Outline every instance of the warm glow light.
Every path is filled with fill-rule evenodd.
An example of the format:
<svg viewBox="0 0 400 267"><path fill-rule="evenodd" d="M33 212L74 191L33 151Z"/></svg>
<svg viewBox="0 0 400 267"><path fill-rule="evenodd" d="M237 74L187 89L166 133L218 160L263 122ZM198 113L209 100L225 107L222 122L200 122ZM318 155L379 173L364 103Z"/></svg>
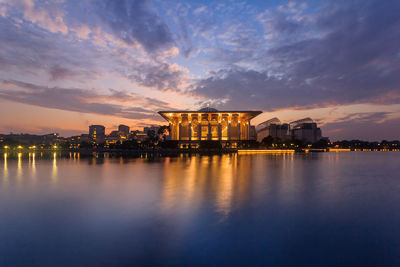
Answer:
<svg viewBox="0 0 400 267"><path fill-rule="evenodd" d="M4 146L5 149L8 149L10 147L8 146Z"/></svg>
<svg viewBox="0 0 400 267"><path fill-rule="evenodd" d="M57 146L55 145L52 147L55 149L57 149Z"/></svg>
<svg viewBox="0 0 400 267"><path fill-rule="evenodd" d="M347 149L337 148L329 148L329 152L347 152L351 151L351 149Z"/></svg>
<svg viewBox="0 0 400 267"><path fill-rule="evenodd" d="M239 148L238 153L294 153L295 151L296 150L286 149L253 149L255 150L247 149L240 149Z"/></svg>
<svg viewBox="0 0 400 267"><path fill-rule="evenodd" d="M19 145L17 148L20 149L24 148L23 147Z"/></svg>

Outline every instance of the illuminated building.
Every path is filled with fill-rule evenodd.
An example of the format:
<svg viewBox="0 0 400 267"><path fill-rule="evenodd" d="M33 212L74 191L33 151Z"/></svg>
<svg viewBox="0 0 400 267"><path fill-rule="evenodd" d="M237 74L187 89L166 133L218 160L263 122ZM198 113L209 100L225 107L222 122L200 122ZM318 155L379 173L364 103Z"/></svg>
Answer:
<svg viewBox="0 0 400 267"><path fill-rule="evenodd" d="M169 122L170 130L170 140L180 141L181 147L190 144L196 146L202 141L219 141L225 146L237 146L238 143L242 141L251 140L251 127L250 120L263 112L259 111L221 111L211 108L204 108L197 111L162 111L158 112L161 116Z"/></svg>
<svg viewBox="0 0 400 267"><path fill-rule="evenodd" d="M90 125L89 128L89 140L93 143L99 144L105 142L105 127L101 125Z"/></svg>
<svg viewBox="0 0 400 267"><path fill-rule="evenodd" d="M130 138L131 139L136 141L141 142L145 140L146 140L147 136L147 133L143 131L144 132L140 131L136 130L137 131L131 131Z"/></svg>
<svg viewBox="0 0 400 267"><path fill-rule="evenodd" d="M119 131L115 131L117 130L113 131L107 136L106 137L106 143L109 144L114 144L119 141L121 140Z"/></svg>

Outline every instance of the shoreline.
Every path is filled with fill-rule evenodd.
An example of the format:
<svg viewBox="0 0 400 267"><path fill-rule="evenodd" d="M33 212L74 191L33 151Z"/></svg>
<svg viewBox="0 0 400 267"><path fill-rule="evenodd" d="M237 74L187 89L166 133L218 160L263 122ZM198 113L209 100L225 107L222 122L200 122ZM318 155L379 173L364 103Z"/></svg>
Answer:
<svg viewBox="0 0 400 267"><path fill-rule="evenodd" d="M16 154L37 153L46 154L53 153L70 155L78 153L81 156L91 156L101 154L128 156L139 156L147 154L150 155L154 155L163 157L176 156L182 154L218 155L219 154L267 154L308 153L337 152L390 152L388 151L396 152L400 152L400 149L371 149L367 148L363 149L350 149L338 148L316 149L311 148L305 149L157 149L84 149L60 149L62 148L54 149L9 149L11 148L5 149L0 149L0 153L5 154Z"/></svg>

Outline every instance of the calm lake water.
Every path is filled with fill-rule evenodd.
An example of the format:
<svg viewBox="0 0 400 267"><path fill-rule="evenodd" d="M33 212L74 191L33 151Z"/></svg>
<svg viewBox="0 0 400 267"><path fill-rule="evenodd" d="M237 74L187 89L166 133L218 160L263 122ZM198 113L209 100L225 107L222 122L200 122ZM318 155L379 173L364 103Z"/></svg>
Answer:
<svg viewBox="0 0 400 267"><path fill-rule="evenodd" d="M76 266L163 265L198 266L202 265L225 266L330 266L400 266L400 152L333 152L301 154L259 154L181 157L152 159L140 158L86 158L50 156L45 158L24 155L15 158L0 156L0 265Z"/></svg>

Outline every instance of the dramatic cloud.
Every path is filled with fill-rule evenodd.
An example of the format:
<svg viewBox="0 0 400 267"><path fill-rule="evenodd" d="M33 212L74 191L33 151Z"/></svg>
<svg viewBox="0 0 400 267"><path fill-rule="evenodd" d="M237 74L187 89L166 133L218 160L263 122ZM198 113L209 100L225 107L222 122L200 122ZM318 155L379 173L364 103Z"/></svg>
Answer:
<svg viewBox="0 0 400 267"><path fill-rule="evenodd" d="M104 57L100 51L96 49L92 49L89 51L84 51L73 45L64 48L65 41L57 37L41 31L37 29L22 28L19 25L6 20L0 20L0 71L12 73L14 75L21 74L26 77L26 74L43 77L43 71L48 74L47 78L52 81L62 79L87 79L96 77L103 68L102 66L96 66L95 61L100 62Z"/></svg>
<svg viewBox="0 0 400 267"><path fill-rule="evenodd" d="M367 115L371 111L396 112L400 103L400 2L395 0L305 1L251 1L209 2L205 3L152 0L90 1L0 0L0 82L0 99L37 106L33 109L49 108L93 114L101 121L100 116L110 115L139 120L135 125L144 125L160 119L155 111L175 107L182 109L195 109L207 103L221 109L258 109L293 118L320 108L348 107L364 104L361 110L349 108L342 114L331 115L326 112L326 118L317 118L332 134L332 124L346 132L342 126L357 119L358 123L369 122L376 127L396 118L395 113ZM375 108L368 110L374 105L392 106L384 111Z"/></svg>
<svg viewBox="0 0 400 267"><path fill-rule="evenodd" d="M289 44L279 43L265 51L264 57L259 59L258 64L264 68L259 70L232 67L215 72L208 78L199 80L192 89L192 93L211 99L218 99L222 106L231 108L236 107L251 107L267 110L271 110L289 107L312 107L336 104L369 103L381 102L390 103L400 103L400 97L400 63L400 18L398 14L400 7L400 3L396 1L390 1L383 3L376 1L369 1L356 4L329 5L312 20L313 28L318 28L321 36L305 39L301 37L299 41ZM288 21L284 18L277 17L278 13L272 17L268 21L274 30L274 34L286 34L294 32L301 28L305 29L310 20Z"/></svg>
<svg viewBox="0 0 400 267"><path fill-rule="evenodd" d="M160 105L159 101L153 102L151 98L145 98L134 95L130 95L112 90L110 95L102 95L92 90L85 90L74 88L51 88L13 80L2 80L0 86L0 98L17 102L45 107L78 112L118 116L131 119L149 119L161 121L160 117L156 115L155 111L150 108L155 106L154 104ZM110 101L118 102L121 98L122 102L129 100L132 102L139 102L149 108L140 108L128 107L118 104L111 104ZM102 102L97 102L97 100L103 100L107 98L109 103Z"/></svg>
<svg viewBox="0 0 400 267"><path fill-rule="evenodd" d="M387 118L390 113L384 112L378 112L374 113L356 113L326 124L323 127L325 135L332 136L334 140L353 139L374 141L389 140L398 140L400 133L400 128L397 126L400 125L400 118Z"/></svg>
<svg viewBox="0 0 400 267"><path fill-rule="evenodd" d="M162 48L169 47L173 45L173 39L168 27L156 13L152 8L150 2L146 0L124 1L126 0L116 1L109 0L107 1L99 1L99 14L105 22L109 25L116 36L128 44L140 43L147 51L152 52Z"/></svg>

